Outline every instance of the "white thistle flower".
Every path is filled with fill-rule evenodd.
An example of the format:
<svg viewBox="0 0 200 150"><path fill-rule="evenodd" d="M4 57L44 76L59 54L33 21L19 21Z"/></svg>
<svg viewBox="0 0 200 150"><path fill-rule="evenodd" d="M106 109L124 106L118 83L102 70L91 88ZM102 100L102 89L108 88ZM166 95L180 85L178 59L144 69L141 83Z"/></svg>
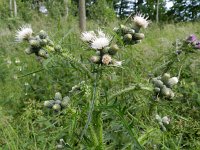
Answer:
<svg viewBox="0 0 200 150"><path fill-rule="evenodd" d="M146 19L148 19L148 17L145 17L145 16L141 14L138 14L133 17L133 21L136 25L136 26L144 28L148 28L147 27L150 22Z"/></svg>
<svg viewBox="0 0 200 150"><path fill-rule="evenodd" d="M81 34L81 40L85 42L91 42L96 36L97 35L93 32L95 31L89 31L87 32L88 31L84 32Z"/></svg>
<svg viewBox="0 0 200 150"><path fill-rule="evenodd" d="M106 34L102 32L104 31L100 30L102 29L98 29L98 37L106 37Z"/></svg>
<svg viewBox="0 0 200 150"><path fill-rule="evenodd" d="M23 40L27 40L32 36L33 32L32 27L31 29L31 25L27 24L28 25L24 25L20 27L21 28L17 30L15 38L17 42L22 42Z"/></svg>
<svg viewBox="0 0 200 150"><path fill-rule="evenodd" d="M104 48L105 47L109 46L111 39L111 37L107 36L108 37L104 36L106 37L97 37L92 40L91 47L94 49L99 50Z"/></svg>

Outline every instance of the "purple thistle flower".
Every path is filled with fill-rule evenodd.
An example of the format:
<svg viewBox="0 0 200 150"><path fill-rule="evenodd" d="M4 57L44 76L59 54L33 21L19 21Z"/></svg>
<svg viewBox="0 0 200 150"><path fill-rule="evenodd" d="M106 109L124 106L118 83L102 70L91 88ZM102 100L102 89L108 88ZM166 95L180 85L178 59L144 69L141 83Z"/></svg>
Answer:
<svg viewBox="0 0 200 150"><path fill-rule="evenodd" d="M197 41L195 45L196 50L197 49L200 49L200 41Z"/></svg>
<svg viewBox="0 0 200 150"><path fill-rule="evenodd" d="M192 34L187 38L186 42L191 43L195 42L197 39L195 35L193 34Z"/></svg>

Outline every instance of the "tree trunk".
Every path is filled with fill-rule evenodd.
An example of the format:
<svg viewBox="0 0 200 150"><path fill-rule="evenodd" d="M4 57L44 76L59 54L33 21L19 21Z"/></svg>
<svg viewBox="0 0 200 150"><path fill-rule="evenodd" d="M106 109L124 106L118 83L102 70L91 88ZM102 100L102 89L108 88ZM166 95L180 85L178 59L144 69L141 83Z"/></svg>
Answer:
<svg viewBox="0 0 200 150"><path fill-rule="evenodd" d="M156 13L156 23L160 22L159 21L159 0L157 0Z"/></svg>
<svg viewBox="0 0 200 150"><path fill-rule="evenodd" d="M86 13L85 4L85 0L79 0L79 25L81 32L85 31L86 29Z"/></svg>
<svg viewBox="0 0 200 150"><path fill-rule="evenodd" d="M17 5L16 0L14 0L14 16L17 17Z"/></svg>
<svg viewBox="0 0 200 150"><path fill-rule="evenodd" d="M13 13L12 0L10 0L9 3L10 15L10 17L13 17Z"/></svg>

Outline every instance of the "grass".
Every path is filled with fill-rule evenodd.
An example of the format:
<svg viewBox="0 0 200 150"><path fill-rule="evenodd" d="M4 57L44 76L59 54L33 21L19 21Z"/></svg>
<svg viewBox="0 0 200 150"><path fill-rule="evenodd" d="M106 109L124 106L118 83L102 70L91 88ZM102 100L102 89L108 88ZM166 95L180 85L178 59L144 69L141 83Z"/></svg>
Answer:
<svg viewBox="0 0 200 150"><path fill-rule="evenodd" d="M200 149L199 129L200 129L199 115L200 97L199 85L200 81L199 74L199 54L191 54L186 61L177 63L169 70L172 75L177 76L181 65L183 65L179 83L175 89L176 97L171 101L163 99L158 102L152 101L152 86L149 82L148 74L160 75L163 70L162 65L166 63L169 57L175 50L172 44L178 39L182 39L188 36L189 34L194 33L200 38L199 22L158 25L153 24L147 29L142 31L146 37L141 44L130 46L121 47L121 50L117 56L120 60L124 60L123 68L103 67L101 71L95 66L90 64L88 59L94 53L84 49L87 47L79 40L79 33L76 19L71 18L67 19L54 20L47 18L33 20L31 24L35 33L39 32L41 29L47 31L52 40L59 44L70 52L76 59L80 60L78 65L76 61L69 61L68 55L64 58L56 55L42 64L38 63L33 56L24 54L24 49L28 46L25 44L16 44L14 41L15 30L23 23L21 20L8 23L0 24L0 47L1 51L0 62L0 81L2 86L0 86L0 136L0 149L18 150L19 149L54 149L61 138L66 142L65 149L174 149ZM44 100L52 99L57 91L61 92L63 96L68 95L71 99L69 107L60 114L55 114L43 107ZM169 116L171 120L170 124L165 132L161 130L159 125L155 118L156 113L162 116ZM98 80L96 79L96 88L94 88L94 80L89 78L81 64L84 64L93 74L98 74ZM69 92L73 86L78 84L84 79L85 83L81 91L72 93ZM93 30L99 27L92 21L88 23L88 28ZM107 32L112 33L112 29L117 23L113 23L108 27L103 27ZM83 135L84 128L92 109L91 120ZM20 60L20 63L15 63L16 58ZM94 103L94 108L91 108L92 104L92 99ZM14 79L13 76L18 76L18 79ZM9 65L8 60L13 62Z"/></svg>

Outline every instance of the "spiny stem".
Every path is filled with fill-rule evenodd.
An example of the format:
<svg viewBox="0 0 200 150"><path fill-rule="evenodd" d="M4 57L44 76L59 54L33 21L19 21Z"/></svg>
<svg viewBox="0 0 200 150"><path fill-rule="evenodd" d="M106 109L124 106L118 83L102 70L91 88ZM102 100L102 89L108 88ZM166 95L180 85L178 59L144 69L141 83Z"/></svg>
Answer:
<svg viewBox="0 0 200 150"><path fill-rule="evenodd" d="M82 69L87 73L88 77L89 77L94 80L94 77L91 72L87 69L85 65L83 65L80 61L75 59L72 55L67 52L63 53L62 52L62 56L66 58L72 62L76 64L80 67L82 68L80 69Z"/></svg>
<svg viewBox="0 0 200 150"><path fill-rule="evenodd" d="M140 85L135 85L130 87L129 87L121 90L117 92L109 97L108 96L108 101L111 100L116 97L121 95L125 93L127 93L133 90L143 90L152 91L153 89L149 87L144 87Z"/></svg>
<svg viewBox="0 0 200 150"><path fill-rule="evenodd" d="M93 109L94 111L94 106L96 98L96 94L97 82L97 76L96 74L94 82L94 86L92 98L90 108L88 112L88 116L87 121L84 128L80 137L80 141L79 142L83 139L83 135L84 136L89 125L91 121L92 115Z"/></svg>

